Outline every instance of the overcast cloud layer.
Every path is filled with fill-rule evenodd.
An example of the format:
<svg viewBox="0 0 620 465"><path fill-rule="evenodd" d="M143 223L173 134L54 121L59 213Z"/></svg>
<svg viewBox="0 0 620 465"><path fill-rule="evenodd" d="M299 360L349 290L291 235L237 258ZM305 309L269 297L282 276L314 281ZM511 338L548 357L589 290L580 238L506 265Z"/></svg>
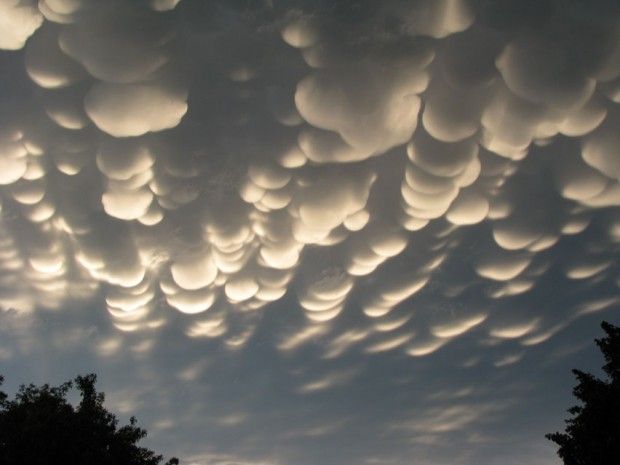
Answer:
<svg viewBox="0 0 620 465"><path fill-rule="evenodd" d="M80 372L97 371L111 407L125 415L135 414L150 432L149 445L190 463L218 465L382 465L501 464L550 465L559 463L543 434L559 428L570 399L570 367L594 368L599 364L592 344L602 318L618 324L620 225L620 9L615 1L545 0L318 0L314 1L118 0L0 0L0 363L10 389L20 382L59 382Z"/></svg>

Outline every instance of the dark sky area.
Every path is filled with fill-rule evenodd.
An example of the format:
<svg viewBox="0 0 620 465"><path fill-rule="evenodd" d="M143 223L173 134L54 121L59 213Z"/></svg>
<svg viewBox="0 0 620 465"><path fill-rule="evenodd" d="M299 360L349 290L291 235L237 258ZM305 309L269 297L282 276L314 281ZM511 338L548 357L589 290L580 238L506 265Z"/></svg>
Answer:
<svg viewBox="0 0 620 465"><path fill-rule="evenodd" d="M0 0L0 369L11 392L22 382L59 383L81 373L96 372L110 408L125 419L134 414L150 434L145 444L190 465L559 465L554 449L543 434L559 429L571 403L572 367L598 372L601 361L593 343L603 319L619 325L620 169L620 5L613 1L547 0L290 0Z"/></svg>

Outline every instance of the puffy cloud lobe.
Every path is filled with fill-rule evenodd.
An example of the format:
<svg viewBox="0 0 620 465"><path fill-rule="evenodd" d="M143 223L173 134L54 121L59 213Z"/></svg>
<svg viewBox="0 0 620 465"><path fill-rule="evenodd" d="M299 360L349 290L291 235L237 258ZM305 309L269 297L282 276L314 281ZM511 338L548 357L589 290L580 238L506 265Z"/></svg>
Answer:
<svg viewBox="0 0 620 465"><path fill-rule="evenodd" d="M174 262L171 267L171 274L176 284L184 289L191 290L196 290L209 285L214 281L217 275L217 267L213 259L210 254L198 253L194 252L189 256Z"/></svg>
<svg viewBox="0 0 620 465"><path fill-rule="evenodd" d="M444 38L452 34L460 32L471 26L474 21L474 17L473 13L466 2L461 0L441 0L436 2L430 1L425 1L409 6L410 11L401 11L405 14L403 20L405 32L414 35L428 35L435 38Z"/></svg>
<svg viewBox="0 0 620 465"><path fill-rule="evenodd" d="M600 127L585 138L582 149L582 158L587 164L601 172L604 176L620 181L620 164L618 154L618 148L619 138L617 129L620 118L619 114L617 110L612 114L606 120Z"/></svg>
<svg viewBox="0 0 620 465"><path fill-rule="evenodd" d="M48 117L61 128L72 130L84 129L91 124L83 109L81 95L74 95L70 88L68 90L52 92L46 96L45 108L45 112Z"/></svg>
<svg viewBox="0 0 620 465"><path fill-rule="evenodd" d="M11 50L18 50L22 48L27 40L42 24L43 18L34 1L28 0L8 0L0 3L0 49Z"/></svg>
<svg viewBox="0 0 620 465"><path fill-rule="evenodd" d="M318 176L314 179L310 178L301 182L301 186L289 209L295 221L293 227L293 235L301 243L320 243L328 239L331 232L341 225L346 227L347 221L352 229L361 229L365 215L360 213L365 207L375 176L369 172L352 170L348 171L333 171L317 172Z"/></svg>
<svg viewBox="0 0 620 465"><path fill-rule="evenodd" d="M96 162L97 166L102 173L110 179L122 181L128 180L146 171L153 166L155 159L147 139L124 139L104 138L100 144L96 157Z"/></svg>
<svg viewBox="0 0 620 465"><path fill-rule="evenodd" d="M157 19L144 13L133 18L129 15L120 18L114 13L105 12L100 16L86 19L62 29L58 39L58 45L65 54L82 64L92 77L111 83L130 83L144 81L169 61L169 55L164 46L173 38Z"/></svg>
<svg viewBox="0 0 620 465"><path fill-rule="evenodd" d="M130 220L137 219L145 215L153 199L153 194L147 189L141 189L131 190L119 188L105 192L102 196L102 203L105 211L111 216L124 220Z"/></svg>
<svg viewBox="0 0 620 465"><path fill-rule="evenodd" d="M538 36L530 36L517 39L508 44L496 62L498 68L508 88L518 96L533 103L549 105L554 108L565 110L584 103L592 95L596 84L594 80L583 75L578 71L566 72L567 68L576 64L571 62L569 44ZM532 73L531 69L536 69L537 73Z"/></svg>
<svg viewBox="0 0 620 465"><path fill-rule="evenodd" d="M282 39L288 44L297 48L306 48L315 45L320 39L317 25L313 23L312 19L308 17L301 17L290 22L281 30Z"/></svg>
<svg viewBox="0 0 620 465"><path fill-rule="evenodd" d="M516 277L524 271L531 262L531 257L529 254L514 252L505 252L497 250L496 252L480 259L476 267L477 274L486 278L498 281L507 281Z"/></svg>
<svg viewBox="0 0 620 465"><path fill-rule="evenodd" d="M282 209L288 206L292 199L293 191L293 187L291 183L291 174L286 170L276 165L253 165L249 167L247 179L240 192L241 197L247 202L252 203L261 211L265 212Z"/></svg>
<svg viewBox="0 0 620 465"><path fill-rule="evenodd" d="M0 143L0 163L2 167L2 174L0 174L0 185L8 185L14 183L27 173L28 151L21 142L22 136L19 131L7 131L5 130Z"/></svg>
<svg viewBox="0 0 620 465"><path fill-rule="evenodd" d="M58 39L58 33L56 28L47 25L28 42L25 53L25 58L26 70L30 78L38 85L44 88L51 89L63 88L71 85L84 78L86 74L81 66L71 58L64 53L59 46Z"/></svg>
<svg viewBox="0 0 620 465"><path fill-rule="evenodd" d="M48 21L63 24L71 24L76 20L76 16L82 9L87 0L39 0L39 9Z"/></svg>
<svg viewBox="0 0 620 465"><path fill-rule="evenodd" d="M178 125L187 110L186 95L182 92L177 92L162 85L152 84L111 84L99 83L94 86L85 97L84 105L87 115L101 130L115 137L123 137L138 136L151 132L155 132L174 127Z"/></svg>
<svg viewBox="0 0 620 465"><path fill-rule="evenodd" d="M475 87L459 88L451 84L442 74L448 74L444 72L432 80L425 94L425 103L422 118L422 123L425 129L432 137L445 142L455 142L466 139L474 135L479 129L481 114L490 92L490 85Z"/></svg>
<svg viewBox="0 0 620 465"><path fill-rule="evenodd" d="M444 215L458 196L461 188L469 186L474 183L480 174L481 166L478 156L478 145L471 139L448 143L440 141L420 129L414 141L407 146L408 162L405 169L405 175L401 185L401 190L403 214L402 225L407 229L414 231L418 230L427 225L429 221L440 217ZM481 221L485 217L476 211L478 217L463 221L473 223ZM462 208L467 203L468 199L464 198L454 208ZM478 203L484 204L484 198L477 198ZM470 205L473 197L469 195ZM452 219L456 217L453 210ZM485 209L483 204L480 208Z"/></svg>
<svg viewBox="0 0 620 465"><path fill-rule="evenodd" d="M468 191L460 194L456 200L451 205L446 215L447 220L456 225L469 225L478 223L484 220L488 214L489 210L489 204L486 198L474 191Z"/></svg>
<svg viewBox="0 0 620 465"><path fill-rule="evenodd" d="M166 11L174 9L178 4L181 0L151 0L151 5L154 10L159 11Z"/></svg>
<svg viewBox="0 0 620 465"><path fill-rule="evenodd" d="M427 79L424 69L433 56L429 54L383 65L377 64L361 65L322 71L307 77L298 84L295 96L296 107L303 118L313 126L330 132L306 130L301 133L299 141L301 149L310 160L317 162L347 162L363 160L371 156L378 155L393 147L407 142L416 126L420 102L417 96L426 87ZM389 70L386 75L386 65Z"/></svg>
<svg viewBox="0 0 620 465"><path fill-rule="evenodd" d="M300 305L304 308L309 319L313 321L320 322L328 321L334 318L342 311L344 302L347 296L352 289L354 282L351 277L342 271L335 269L330 272L321 274L314 281L307 284L299 297Z"/></svg>

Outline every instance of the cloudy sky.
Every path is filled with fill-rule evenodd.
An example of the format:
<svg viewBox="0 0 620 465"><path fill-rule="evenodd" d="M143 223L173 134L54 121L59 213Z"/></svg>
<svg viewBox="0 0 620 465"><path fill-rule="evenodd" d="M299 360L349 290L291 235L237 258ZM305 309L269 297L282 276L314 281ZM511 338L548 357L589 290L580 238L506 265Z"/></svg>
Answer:
<svg viewBox="0 0 620 465"><path fill-rule="evenodd" d="M125 420L133 413L150 433L145 445L195 465L558 465L554 449L543 434L560 429L571 400L572 366L595 371L601 363L592 342L603 319L619 325L620 165L620 10L613 0L0 0L0 368L10 392L25 381L59 383L80 373L97 372L108 403Z"/></svg>

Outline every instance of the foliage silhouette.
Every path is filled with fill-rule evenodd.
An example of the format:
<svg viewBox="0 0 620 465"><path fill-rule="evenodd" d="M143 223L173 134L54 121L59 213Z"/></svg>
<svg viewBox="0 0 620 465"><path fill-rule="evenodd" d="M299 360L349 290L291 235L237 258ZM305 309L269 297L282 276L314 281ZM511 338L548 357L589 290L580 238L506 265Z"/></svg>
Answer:
<svg viewBox="0 0 620 465"><path fill-rule="evenodd" d="M0 390L0 464L41 465L49 463L103 465L158 465L162 460L162 456L136 444L148 433L138 426L135 417L131 417L129 425L118 427L117 417L104 408L104 394L95 390L96 374L89 374L52 388L47 383L39 387L32 384L20 387L13 400L9 400L8 395ZM81 402L74 408L65 398L75 384L81 395ZM178 460L172 457L166 465L178 465ZM0 375L0 385L4 381Z"/></svg>
<svg viewBox="0 0 620 465"><path fill-rule="evenodd" d="M564 433L547 434L546 438L559 445L558 454L566 465L610 465L620 463L620 328L605 322L600 325L607 335L603 338L595 340L606 361L603 367L607 379L603 380L579 370L572 370L579 383L573 388L573 395L581 401L581 405L572 406L568 411L573 417L565 421L567 425Z"/></svg>

